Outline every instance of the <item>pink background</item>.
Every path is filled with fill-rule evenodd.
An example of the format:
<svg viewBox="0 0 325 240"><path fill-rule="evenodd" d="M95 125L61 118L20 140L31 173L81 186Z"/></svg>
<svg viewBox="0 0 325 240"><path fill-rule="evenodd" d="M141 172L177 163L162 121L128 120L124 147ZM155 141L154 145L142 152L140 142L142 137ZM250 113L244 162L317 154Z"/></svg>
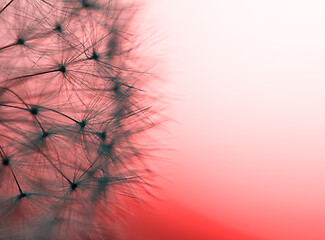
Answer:
<svg viewBox="0 0 325 240"><path fill-rule="evenodd" d="M219 224L233 229L226 239L242 239L234 236L236 230L259 239L308 240L325 239L325 60L325 5L324 1L280 0L149 0L148 13L157 26L157 42L168 70L164 76L169 82L163 91L170 106L169 113L176 122L169 123L170 134L164 143L175 149L165 154L169 160L167 168L161 171L169 181L162 180L166 199L205 216Z"/></svg>

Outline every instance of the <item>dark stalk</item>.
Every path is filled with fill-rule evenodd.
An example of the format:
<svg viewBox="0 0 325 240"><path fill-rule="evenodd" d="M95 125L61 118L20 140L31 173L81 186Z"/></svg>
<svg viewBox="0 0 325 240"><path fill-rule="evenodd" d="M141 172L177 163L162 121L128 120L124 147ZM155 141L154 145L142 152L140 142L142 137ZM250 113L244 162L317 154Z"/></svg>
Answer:
<svg viewBox="0 0 325 240"><path fill-rule="evenodd" d="M33 77L46 74L56 72L62 72L64 71L60 68L58 69L50 70L42 72L31 74L20 76L9 79L8 81L10 81L26 78Z"/></svg>
<svg viewBox="0 0 325 240"><path fill-rule="evenodd" d="M23 192L19 183L16 176L13 171L11 167L10 170L14 178L16 183L19 190L19 192L21 197L25 196L25 193Z"/></svg>
<svg viewBox="0 0 325 240"><path fill-rule="evenodd" d="M3 7L0 11L0 15L11 3L15 0L11 0L8 4L7 3L5 7Z"/></svg>

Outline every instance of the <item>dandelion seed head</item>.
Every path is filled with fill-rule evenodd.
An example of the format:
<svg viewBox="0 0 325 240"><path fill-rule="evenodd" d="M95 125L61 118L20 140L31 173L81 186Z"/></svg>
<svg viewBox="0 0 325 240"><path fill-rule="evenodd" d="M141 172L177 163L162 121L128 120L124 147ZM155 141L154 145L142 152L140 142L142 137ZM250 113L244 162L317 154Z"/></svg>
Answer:
<svg viewBox="0 0 325 240"><path fill-rule="evenodd" d="M25 40L23 38L19 38L16 43L18 45L24 45L25 44Z"/></svg>
<svg viewBox="0 0 325 240"><path fill-rule="evenodd" d="M27 196L27 194L23 192L22 193L17 196L17 197L19 200Z"/></svg>
<svg viewBox="0 0 325 240"><path fill-rule="evenodd" d="M71 184L71 189L72 191L76 189L78 186L78 184L74 182L72 183Z"/></svg>
<svg viewBox="0 0 325 240"><path fill-rule="evenodd" d="M51 134L49 132L45 131L44 131L42 135L43 138L45 138L49 136Z"/></svg>
<svg viewBox="0 0 325 240"><path fill-rule="evenodd" d="M59 72L64 73L66 72L66 67L64 65L60 65L58 69Z"/></svg>
<svg viewBox="0 0 325 240"><path fill-rule="evenodd" d="M103 141L105 141L105 140L107 136L107 135L106 131L102 131L104 132L98 132L96 133L99 138Z"/></svg>
<svg viewBox="0 0 325 240"><path fill-rule="evenodd" d="M84 8L90 8L92 5L86 0L81 0L82 6Z"/></svg>
<svg viewBox="0 0 325 240"><path fill-rule="evenodd" d="M7 166L9 166L10 161L9 158L3 158L2 161L2 165Z"/></svg>
<svg viewBox="0 0 325 240"><path fill-rule="evenodd" d="M29 110L32 115L37 115L39 111L38 107L33 107Z"/></svg>
<svg viewBox="0 0 325 240"><path fill-rule="evenodd" d="M54 30L60 33L62 33L62 27L58 22L55 26Z"/></svg>
<svg viewBox="0 0 325 240"><path fill-rule="evenodd" d="M88 59L96 60L96 62L99 58L99 56L95 50L93 50L92 56Z"/></svg>
<svg viewBox="0 0 325 240"><path fill-rule="evenodd" d="M144 192L146 182L142 180L146 168L143 157L147 151L141 143L143 133L151 127L152 123L149 119L152 114L144 101L145 96L142 86L145 70L139 68L135 63L141 60L135 53L136 46L131 25L135 9L119 0L106 1L102 0L14 0L3 9L4 4L0 3L0 32L3 36L0 41L0 132L0 239L52 240L61 239L104 239L118 235L113 228L102 229L106 221L110 227L118 223L123 211L127 212L123 203L125 197L135 199Z"/></svg>

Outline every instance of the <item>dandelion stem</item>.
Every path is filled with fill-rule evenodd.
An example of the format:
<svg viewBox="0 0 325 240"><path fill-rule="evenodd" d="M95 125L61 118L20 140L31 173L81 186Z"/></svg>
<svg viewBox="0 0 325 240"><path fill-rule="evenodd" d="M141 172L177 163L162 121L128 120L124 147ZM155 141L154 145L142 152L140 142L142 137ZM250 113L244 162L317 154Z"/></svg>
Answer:
<svg viewBox="0 0 325 240"><path fill-rule="evenodd" d="M61 69L52 69L54 70L43 71L45 72L40 72L32 74L31 74L26 75L15 77L7 80L10 81L17 80L25 78L33 77L46 74L50 73L57 72L61 71Z"/></svg>
<svg viewBox="0 0 325 240"><path fill-rule="evenodd" d="M14 178L16 183L19 190L20 195L22 196L24 194L19 183L15 174L14 173L14 172L10 166L10 170Z"/></svg>
<svg viewBox="0 0 325 240"><path fill-rule="evenodd" d="M9 44L5 46L1 47L0 46L0 51L1 51L14 46L18 44L16 43L11 43L13 44Z"/></svg>
<svg viewBox="0 0 325 240"><path fill-rule="evenodd" d="M79 124L80 122L73 118L63 113L53 109L40 106L37 107L48 110L54 112L63 116L73 121L74 122ZM4 104L0 103L0 107L1 106L12 108L28 111L32 111L31 110L27 105L27 108L25 108L17 106L6 104ZM44 131L44 130L41 125L37 118L35 117L37 116L34 116L36 121L39 123L43 131Z"/></svg>
<svg viewBox="0 0 325 240"><path fill-rule="evenodd" d="M4 87L0 87L2 89L6 91L8 91L15 95L28 109L28 106L22 98L16 93L12 90L8 88Z"/></svg>
<svg viewBox="0 0 325 240"><path fill-rule="evenodd" d="M12 0L7 4L0 10L0 15L11 3L15 0Z"/></svg>
<svg viewBox="0 0 325 240"><path fill-rule="evenodd" d="M25 110L26 111L27 110L28 112L28 109L21 107L11 105L5 104L0 103L0 106L11 108L20 109L21 110Z"/></svg>
<svg viewBox="0 0 325 240"><path fill-rule="evenodd" d="M67 118L75 122L76 123L80 123L80 122L73 118L61 112L54 109L49 108L41 106L38 107L41 108L54 112Z"/></svg>
<svg viewBox="0 0 325 240"><path fill-rule="evenodd" d="M0 144L0 155L2 159L6 158L6 155L4 151L2 146Z"/></svg>
<svg viewBox="0 0 325 240"><path fill-rule="evenodd" d="M25 108L20 107L6 104L1 104L0 102L0 106L6 106L4 107L14 108L22 110L29 111L30 113L31 109L28 107L27 109ZM33 116L34 118L40 127L43 133L45 132L45 131L42 125L38 119L34 114Z"/></svg>
<svg viewBox="0 0 325 240"><path fill-rule="evenodd" d="M52 160L50 160L50 158L38 148L37 147L38 152L43 155L52 166L60 173L63 178L67 180L70 185L72 183L70 179L63 174L63 172L54 164Z"/></svg>

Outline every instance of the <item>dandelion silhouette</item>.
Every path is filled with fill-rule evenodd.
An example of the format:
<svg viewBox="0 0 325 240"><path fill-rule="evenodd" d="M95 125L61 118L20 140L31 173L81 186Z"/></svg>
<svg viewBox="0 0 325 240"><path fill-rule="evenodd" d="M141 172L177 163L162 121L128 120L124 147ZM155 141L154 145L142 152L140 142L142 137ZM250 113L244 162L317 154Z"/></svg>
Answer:
<svg viewBox="0 0 325 240"><path fill-rule="evenodd" d="M118 239L113 227L119 218L119 212L125 209L121 205L123 196L137 198L137 193L146 187L143 175L147 169L143 157L143 149L139 142L140 135L155 125L148 117L152 110L141 100L146 95L141 89L141 77L146 74L136 67L137 58L135 52L137 45L133 43L133 35L129 33L129 25L134 14L132 5L127 6L119 0L13 0L0 2L0 57L1 61L0 74L0 239Z"/></svg>

